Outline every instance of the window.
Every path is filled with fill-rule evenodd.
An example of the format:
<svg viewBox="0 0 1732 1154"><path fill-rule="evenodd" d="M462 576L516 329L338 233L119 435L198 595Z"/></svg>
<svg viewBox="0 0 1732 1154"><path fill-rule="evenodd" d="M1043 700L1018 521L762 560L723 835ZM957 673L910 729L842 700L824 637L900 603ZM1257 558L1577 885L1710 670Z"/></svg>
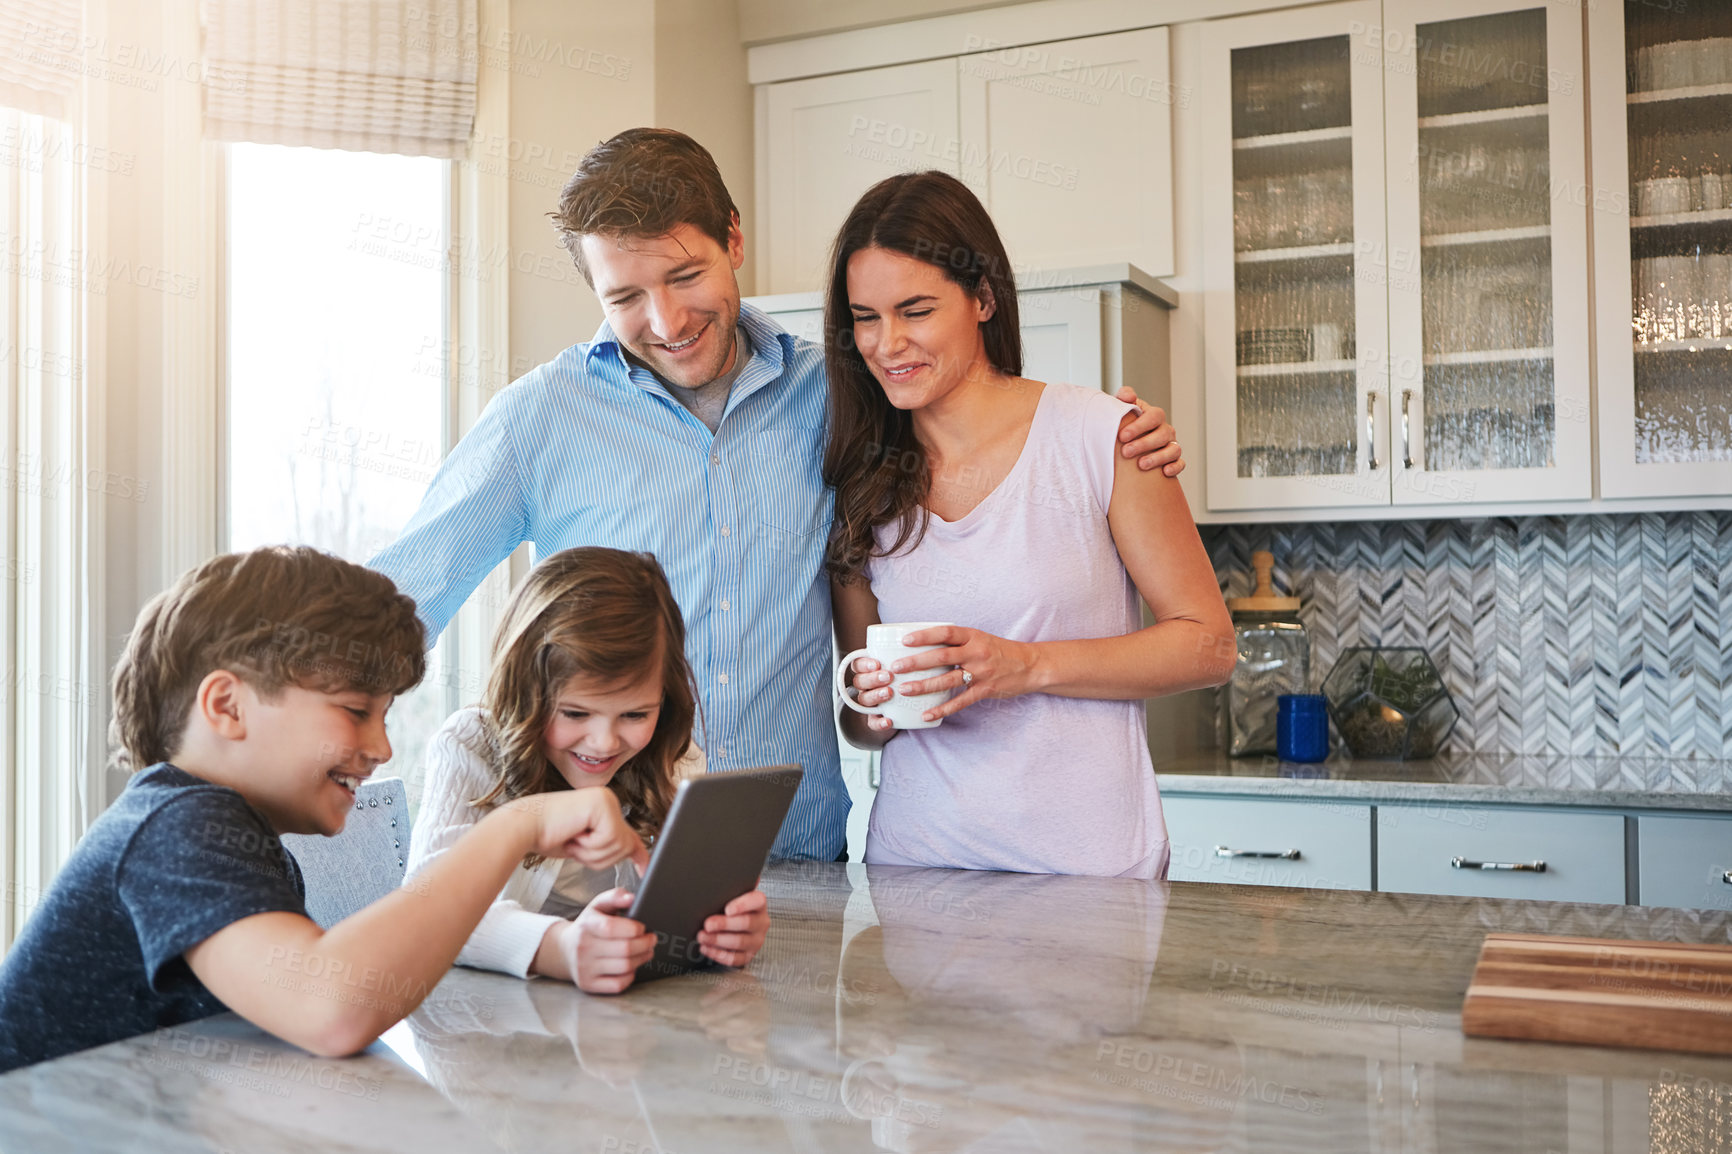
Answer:
<svg viewBox="0 0 1732 1154"><path fill-rule="evenodd" d="M98 726L106 684L92 636L86 542L89 510L125 484L133 496L137 480L109 472L86 454L84 431L87 395L86 299L105 290L108 265L87 251L81 160L88 156L73 121L7 105L20 94L0 84L0 548L6 556L0 594L0 783L7 799L0 807L0 943L9 943L102 804L103 758Z"/></svg>
<svg viewBox="0 0 1732 1154"><path fill-rule="evenodd" d="M447 370L449 162L431 158L236 143L228 147L226 289L226 450L224 520L227 549L240 550L276 543L310 544L362 564L395 538L418 504L447 449ZM403 776L417 801L424 744L455 705L445 680L433 671L443 665L444 645L433 652L427 682L394 704L387 720L394 752L388 772Z"/></svg>

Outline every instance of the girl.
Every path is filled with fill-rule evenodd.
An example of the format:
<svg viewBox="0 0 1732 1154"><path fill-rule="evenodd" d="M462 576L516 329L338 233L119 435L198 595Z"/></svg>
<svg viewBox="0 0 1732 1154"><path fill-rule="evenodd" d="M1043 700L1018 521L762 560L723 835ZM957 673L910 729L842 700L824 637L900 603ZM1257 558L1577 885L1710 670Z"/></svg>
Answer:
<svg viewBox="0 0 1732 1154"><path fill-rule="evenodd" d="M455 713L429 743L424 796L412 836L410 876L434 860L492 808L528 794L605 786L647 845L667 817L679 779L703 772L703 755L691 739L697 700L684 648L684 623L663 572L653 556L586 546L555 553L533 569L513 595L495 634L484 704ZM535 974L567 980L592 993L621 993L653 953L655 936L622 915L639 878L629 862L603 872L532 857L517 869L458 957L457 963L524 976ZM763 943L769 920L765 895L756 890L738 897L707 921L698 941L705 956L729 967L748 965Z"/></svg>
<svg viewBox="0 0 1732 1154"><path fill-rule="evenodd" d="M855 663L853 685L868 708L889 699L891 672L955 667L899 686L898 693L960 691L925 717L945 719L940 727L897 733L886 719L845 712L843 725L855 744L884 744L881 782L869 823L866 862L1155 878L1165 876L1169 848L1146 737L1145 698L1224 682L1237 659L1231 623L1179 486L1158 471L1143 472L1116 452L1118 430L1130 407L1096 390L1023 379L1015 284L1005 249L981 203L960 181L937 171L896 175L869 189L847 217L835 245L824 320L832 415L823 473L837 492L829 558L838 644L846 651L864 646L867 626L882 621L957 621L953 627L909 633L903 644L941 646L882 670L869 658ZM1157 623L1141 629L1139 592Z"/></svg>

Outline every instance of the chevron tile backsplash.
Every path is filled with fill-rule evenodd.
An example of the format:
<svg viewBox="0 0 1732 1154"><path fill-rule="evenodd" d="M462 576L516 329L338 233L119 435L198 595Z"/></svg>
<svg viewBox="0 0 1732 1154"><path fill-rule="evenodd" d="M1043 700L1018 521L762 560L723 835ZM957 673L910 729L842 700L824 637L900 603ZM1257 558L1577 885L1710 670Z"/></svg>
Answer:
<svg viewBox="0 0 1732 1154"><path fill-rule="evenodd" d="M1252 585L1250 553L1267 547L1274 555L1276 588L1302 597L1301 615L1313 640L1313 679L1320 682L1346 645L1423 645L1439 666L1462 714L1448 752L1732 759L1732 511L1426 521L1200 526L1201 533L1227 597L1248 594Z"/></svg>

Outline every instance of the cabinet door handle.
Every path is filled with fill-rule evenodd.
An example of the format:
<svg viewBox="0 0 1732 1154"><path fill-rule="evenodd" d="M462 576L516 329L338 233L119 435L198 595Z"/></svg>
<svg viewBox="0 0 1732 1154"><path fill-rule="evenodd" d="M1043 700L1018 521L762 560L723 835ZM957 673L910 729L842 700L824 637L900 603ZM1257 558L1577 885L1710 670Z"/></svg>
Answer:
<svg viewBox="0 0 1732 1154"><path fill-rule="evenodd" d="M1368 468L1375 473L1381 466L1377 456L1375 429L1375 404L1377 396L1376 392L1368 392L1367 397L1366 424L1366 432L1368 451Z"/></svg>
<svg viewBox="0 0 1732 1154"><path fill-rule="evenodd" d="M1464 869L1494 871L1510 871L1547 873L1546 861L1540 860L1529 862L1486 862L1470 860L1460 856L1452 857L1451 866L1456 869Z"/></svg>
<svg viewBox="0 0 1732 1154"><path fill-rule="evenodd" d="M1214 847L1215 856L1222 858L1242 858L1299 860L1301 856L1299 849L1291 849L1284 851L1263 851L1237 850L1218 845Z"/></svg>
<svg viewBox="0 0 1732 1154"><path fill-rule="evenodd" d="M1403 448L1403 468L1410 471L1415 467L1411 454L1410 415L1410 404L1413 393L1412 389L1404 389L1402 393L1402 411L1401 424Z"/></svg>

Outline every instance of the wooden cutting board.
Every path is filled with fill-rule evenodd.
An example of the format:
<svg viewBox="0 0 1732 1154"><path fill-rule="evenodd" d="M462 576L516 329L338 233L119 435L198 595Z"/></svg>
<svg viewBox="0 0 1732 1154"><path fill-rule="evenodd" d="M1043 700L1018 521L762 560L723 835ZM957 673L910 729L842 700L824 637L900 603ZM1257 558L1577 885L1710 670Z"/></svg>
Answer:
<svg viewBox="0 0 1732 1154"><path fill-rule="evenodd" d="M1462 1030L1467 1035L1723 1054L1732 1054L1732 947L1522 934L1493 933L1486 936L1463 1005Z"/></svg>

